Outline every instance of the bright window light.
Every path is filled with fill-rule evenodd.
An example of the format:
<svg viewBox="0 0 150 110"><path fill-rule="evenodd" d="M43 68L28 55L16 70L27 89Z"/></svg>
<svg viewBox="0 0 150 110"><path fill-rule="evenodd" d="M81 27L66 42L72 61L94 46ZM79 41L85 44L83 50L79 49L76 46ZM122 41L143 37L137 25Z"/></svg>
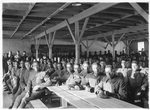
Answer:
<svg viewBox="0 0 150 110"><path fill-rule="evenodd" d="M138 42L138 51L142 51L142 47L145 51L144 46L144 42Z"/></svg>

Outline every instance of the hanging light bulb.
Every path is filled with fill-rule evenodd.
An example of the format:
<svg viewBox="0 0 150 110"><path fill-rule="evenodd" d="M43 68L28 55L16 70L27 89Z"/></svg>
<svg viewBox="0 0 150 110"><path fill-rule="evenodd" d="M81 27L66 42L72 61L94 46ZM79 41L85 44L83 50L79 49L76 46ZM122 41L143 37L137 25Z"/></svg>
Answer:
<svg viewBox="0 0 150 110"><path fill-rule="evenodd" d="M72 3L72 6L81 6L82 4L78 2L74 3Z"/></svg>

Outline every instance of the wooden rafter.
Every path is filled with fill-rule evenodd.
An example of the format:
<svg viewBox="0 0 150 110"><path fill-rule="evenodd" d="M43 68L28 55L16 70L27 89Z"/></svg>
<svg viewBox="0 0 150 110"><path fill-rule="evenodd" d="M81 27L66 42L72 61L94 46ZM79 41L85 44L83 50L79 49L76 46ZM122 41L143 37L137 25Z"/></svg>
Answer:
<svg viewBox="0 0 150 110"><path fill-rule="evenodd" d="M66 3L63 5L51 14L45 19L40 23L37 25L26 34L20 39L23 39L24 38L35 30L39 27L50 19L54 16L56 15L64 9L72 3ZM48 32L46 33L50 33L52 32Z"/></svg>
<svg viewBox="0 0 150 110"><path fill-rule="evenodd" d="M76 43L80 44L78 43L80 43L79 32L79 21L76 21L75 24L75 33Z"/></svg>
<svg viewBox="0 0 150 110"><path fill-rule="evenodd" d="M103 36L105 35L99 31L98 31L102 36L108 43L108 45L109 43L111 47L112 46L111 42L105 37L107 36Z"/></svg>
<svg viewBox="0 0 150 110"><path fill-rule="evenodd" d="M92 27L93 28L99 27L105 25L110 24L108 23L116 22L123 19L130 17L134 15L138 15L138 13L136 12L133 14L128 14L120 18L121 17L117 18L116 18L110 21L105 22L105 23L100 24L96 24L96 26ZM92 28L86 28L83 30L86 31L90 29ZM70 35L68 34L64 36ZM112 17L111 16L111 18L112 18ZM130 24L131 24L131 23L130 22ZM41 33L41 35L42 35L42 34Z"/></svg>
<svg viewBox="0 0 150 110"><path fill-rule="evenodd" d="M93 43L99 38L95 38L92 42L88 47L89 49L93 44Z"/></svg>
<svg viewBox="0 0 150 110"><path fill-rule="evenodd" d="M125 34L124 32L119 39L115 44L115 48L116 46L124 36Z"/></svg>
<svg viewBox="0 0 150 110"><path fill-rule="evenodd" d="M11 39L13 37L23 22L29 14L35 5L37 3L32 3L34 4L30 4L29 8L26 12L26 13L23 17L23 18L18 25L13 33L10 37Z"/></svg>
<svg viewBox="0 0 150 110"><path fill-rule="evenodd" d="M50 43L48 39L48 37L46 31L45 32L45 36L48 47L49 49L50 47Z"/></svg>
<svg viewBox="0 0 150 110"><path fill-rule="evenodd" d="M104 3L100 3L98 4L97 4L86 10L68 19L69 23L71 24L75 22L75 21L79 21L94 14L104 10L113 6L117 4L118 3L110 3L108 4ZM66 26L67 26L67 25L66 21L64 21L60 23L53 27L46 30L48 32L46 33L52 32L56 30L58 30ZM35 35L36 39L44 36L44 32L42 32L42 33L37 35L36 37ZM32 38L31 40L33 40Z"/></svg>
<svg viewBox="0 0 150 110"><path fill-rule="evenodd" d="M141 30L148 29L148 25L146 24L147 25L143 24L141 24L137 26L130 26L130 27L119 30L114 31L115 36L117 34L127 33L132 32L136 32L137 30ZM98 37L98 38L102 37L111 36L112 35L112 31L108 32L105 33L101 34L100 34L89 36L87 36L87 37L82 40L84 40L92 38L94 39Z"/></svg>
<svg viewBox="0 0 150 110"><path fill-rule="evenodd" d="M85 19L82 29L80 35L80 42L82 38L84 33L89 20L89 17Z"/></svg>
<svg viewBox="0 0 150 110"><path fill-rule="evenodd" d="M107 48L109 43L108 42L104 48L106 49Z"/></svg>
<svg viewBox="0 0 150 110"><path fill-rule="evenodd" d="M140 6L136 3L130 3L130 5L143 17L148 23L148 13L144 10L140 7L142 6Z"/></svg>
<svg viewBox="0 0 150 110"><path fill-rule="evenodd" d="M87 46L82 42L81 43L87 50Z"/></svg>
<svg viewBox="0 0 150 110"><path fill-rule="evenodd" d="M67 26L68 28L72 38L74 42L75 43L76 43L76 39L71 29L71 27L68 20L66 18Z"/></svg>

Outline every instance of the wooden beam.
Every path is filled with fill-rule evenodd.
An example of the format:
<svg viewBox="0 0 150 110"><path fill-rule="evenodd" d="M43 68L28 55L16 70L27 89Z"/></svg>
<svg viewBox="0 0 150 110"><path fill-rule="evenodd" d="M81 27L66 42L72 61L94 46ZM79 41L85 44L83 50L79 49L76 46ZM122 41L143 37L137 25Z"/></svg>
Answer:
<svg viewBox="0 0 150 110"><path fill-rule="evenodd" d="M89 55L89 48L88 39L86 39L86 43L87 49L86 47L87 56L86 56L88 59Z"/></svg>
<svg viewBox="0 0 150 110"><path fill-rule="evenodd" d="M110 45L111 46L112 46L111 42L104 36L104 34L99 31L98 31L102 36Z"/></svg>
<svg viewBox="0 0 150 110"><path fill-rule="evenodd" d="M54 42L54 41L56 34L57 31L55 31L53 32L52 41L52 45Z"/></svg>
<svg viewBox="0 0 150 110"><path fill-rule="evenodd" d="M128 44L129 45L132 43L133 39L129 41Z"/></svg>
<svg viewBox="0 0 150 110"><path fill-rule="evenodd" d="M86 39L86 43L87 49L89 47L88 43L88 39Z"/></svg>
<svg viewBox="0 0 150 110"><path fill-rule="evenodd" d="M124 32L119 39L115 44L115 48L116 46L124 36L125 34Z"/></svg>
<svg viewBox="0 0 150 110"><path fill-rule="evenodd" d="M115 60L115 36L113 32L112 33L112 47L113 51L112 49L113 56L112 54L113 57L113 60Z"/></svg>
<svg viewBox="0 0 150 110"><path fill-rule="evenodd" d="M48 39L48 37L46 31L45 32L45 36L48 47L49 48L50 47L50 43Z"/></svg>
<svg viewBox="0 0 150 110"><path fill-rule="evenodd" d="M28 10L28 8L30 4L28 3L29 4L23 3L3 3L3 8L11 10Z"/></svg>
<svg viewBox="0 0 150 110"><path fill-rule="evenodd" d="M85 19L82 29L80 35L80 42L82 38L84 33L89 20L89 17Z"/></svg>
<svg viewBox="0 0 150 110"><path fill-rule="evenodd" d="M71 3L66 3L59 8L47 17L47 18L45 19L40 23L37 25L31 30L26 34L21 39L25 38L26 36L33 32L35 30L43 24L52 18L53 16L57 15L59 12L61 12L62 10L65 9L67 6L69 6ZM47 32L47 33L51 33L51 32ZM52 31L53 32L53 31Z"/></svg>
<svg viewBox="0 0 150 110"><path fill-rule="evenodd" d="M97 24L94 28L98 27L111 23L119 21L126 18L130 17L134 15L138 15L138 13L136 12L133 14L128 14L120 18L121 17L108 21L101 24ZM92 28L90 28L85 29L88 30Z"/></svg>
<svg viewBox="0 0 150 110"><path fill-rule="evenodd" d="M105 46L103 46L100 44L98 44L99 46L105 49Z"/></svg>
<svg viewBox="0 0 150 110"><path fill-rule="evenodd" d="M113 6L119 3L108 3L110 4L106 3L99 3L86 10L78 14L73 17L68 19L69 23L71 24L75 22L75 21L79 21L85 18L97 13ZM67 25L66 21L65 21L61 22L61 23L56 25L56 26L53 27L48 29L47 31L46 29L47 33L52 32L56 30L58 30L66 26L67 26ZM41 37L44 36L44 32L40 34L34 37L36 37L36 39ZM31 40L33 40L32 38Z"/></svg>
<svg viewBox="0 0 150 110"><path fill-rule="evenodd" d="M29 14L35 5L37 3L34 3L30 4L29 8L26 12L26 13L23 17L23 18L18 25L13 33L10 37L11 39L13 37L23 22Z"/></svg>
<svg viewBox="0 0 150 110"><path fill-rule="evenodd" d="M148 16L149 16L147 12L141 8L142 7L137 4L138 3L133 3L129 2L132 7L144 18L148 23L149 21L148 20Z"/></svg>
<svg viewBox="0 0 150 110"><path fill-rule="evenodd" d="M105 50L107 48L109 43L108 42L104 48Z"/></svg>
<svg viewBox="0 0 150 110"><path fill-rule="evenodd" d="M75 36L76 40L75 45L75 63L79 64L77 63L79 63L80 55L80 44L79 31L79 21L76 21L75 24Z"/></svg>
<svg viewBox="0 0 150 110"><path fill-rule="evenodd" d="M79 36L80 38L79 33L79 21L76 21L75 24L75 35L76 41L79 45L80 41L80 40Z"/></svg>
<svg viewBox="0 0 150 110"><path fill-rule="evenodd" d="M87 46L82 42L81 42L83 46L87 49Z"/></svg>
<svg viewBox="0 0 150 110"><path fill-rule="evenodd" d="M36 41L34 42L36 42L35 46L36 52L36 60L38 57L38 51L39 47L40 39L35 39Z"/></svg>
<svg viewBox="0 0 150 110"><path fill-rule="evenodd" d="M127 44L125 40L122 40L126 46L127 46Z"/></svg>
<svg viewBox="0 0 150 110"><path fill-rule="evenodd" d="M66 18L67 26L68 28L72 38L74 42L75 43L76 43L76 39L75 36L74 36L72 31L68 20Z"/></svg>
<svg viewBox="0 0 150 110"><path fill-rule="evenodd" d="M52 59L52 50L53 42L52 41L53 37L52 33L49 33L49 45L50 43L49 50L49 58Z"/></svg>
<svg viewBox="0 0 150 110"><path fill-rule="evenodd" d="M141 24L137 26L130 26L130 27L119 30L115 30L114 32L115 36L117 34L127 33L131 32L135 32L139 30L149 29L148 28L148 24L144 25L146 24L142 25L144 24ZM88 36L81 40L84 40L93 38L94 39L98 37L98 38L102 37L111 36L112 35L112 31L109 31L111 32L107 32L102 34L101 33L96 35Z"/></svg>
<svg viewBox="0 0 150 110"><path fill-rule="evenodd" d="M88 47L89 49L93 44L93 43L99 38L95 38L92 42Z"/></svg>

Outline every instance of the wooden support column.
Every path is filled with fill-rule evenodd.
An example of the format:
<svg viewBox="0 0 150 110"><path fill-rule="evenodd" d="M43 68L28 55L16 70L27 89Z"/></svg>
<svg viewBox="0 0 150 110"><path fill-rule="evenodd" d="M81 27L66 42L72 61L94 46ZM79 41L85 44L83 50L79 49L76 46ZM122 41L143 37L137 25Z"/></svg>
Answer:
<svg viewBox="0 0 150 110"><path fill-rule="evenodd" d="M115 38L114 33L112 33L112 50L113 60L115 60L115 41L114 36Z"/></svg>
<svg viewBox="0 0 150 110"><path fill-rule="evenodd" d="M51 60L53 56L52 52L52 48L54 43L54 40L56 32L55 30L53 34L51 33L50 32L48 37L46 31L45 32L45 36L46 40L49 50L49 57Z"/></svg>
<svg viewBox="0 0 150 110"><path fill-rule="evenodd" d="M126 46L126 52L127 50L126 54L129 55L130 47L131 44L133 40L127 40L126 38L125 42L123 39L123 41Z"/></svg>
<svg viewBox="0 0 150 110"><path fill-rule="evenodd" d="M36 60L38 57L38 51L39 47L40 39L35 39L34 42L36 53Z"/></svg>
<svg viewBox="0 0 150 110"><path fill-rule="evenodd" d="M70 27L69 21L67 20L66 19L67 26L71 35L72 38L75 44L75 63L79 63L80 57L80 43L81 43L85 46L85 48L87 47L83 44L84 43L80 41L82 41L82 38L86 28L87 24L89 20L89 16L88 18L86 18L82 28L81 33L78 32L80 32L79 27L79 21L76 21L75 24L75 36L73 33Z"/></svg>
<svg viewBox="0 0 150 110"><path fill-rule="evenodd" d="M88 39L86 39L86 43L87 49L86 47L87 54L87 58L89 58L89 50Z"/></svg>
<svg viewBox="0 0 150 110"><path fill-rule="evenodd" d="M51 42L52 38L52 33L49 33L49 57L51 60L53 56L52 55L52 50L53 42Z"/></svg>
<svg viewBox="0 0 150 110"><path fill-rule="evenodd" d="M97 39L96 37L89 46L89 43L87 38L86 41L86 45L82 42L81 42L86 49L87 53L87 58L89 58L89 49Z"/></svg>
<svg viewBox="0 0 150 110"><path fill-rule="evenodd" d="M79 21L76 21L75 24L75 36L76 40L75 44L75 48L76 52L75 50L76 55L75 53L76 57L75 55L76 59L75 57L75 63L77 63L78 65L80 58L80 40L79 36L80 38L79 33Z"/></svg>

